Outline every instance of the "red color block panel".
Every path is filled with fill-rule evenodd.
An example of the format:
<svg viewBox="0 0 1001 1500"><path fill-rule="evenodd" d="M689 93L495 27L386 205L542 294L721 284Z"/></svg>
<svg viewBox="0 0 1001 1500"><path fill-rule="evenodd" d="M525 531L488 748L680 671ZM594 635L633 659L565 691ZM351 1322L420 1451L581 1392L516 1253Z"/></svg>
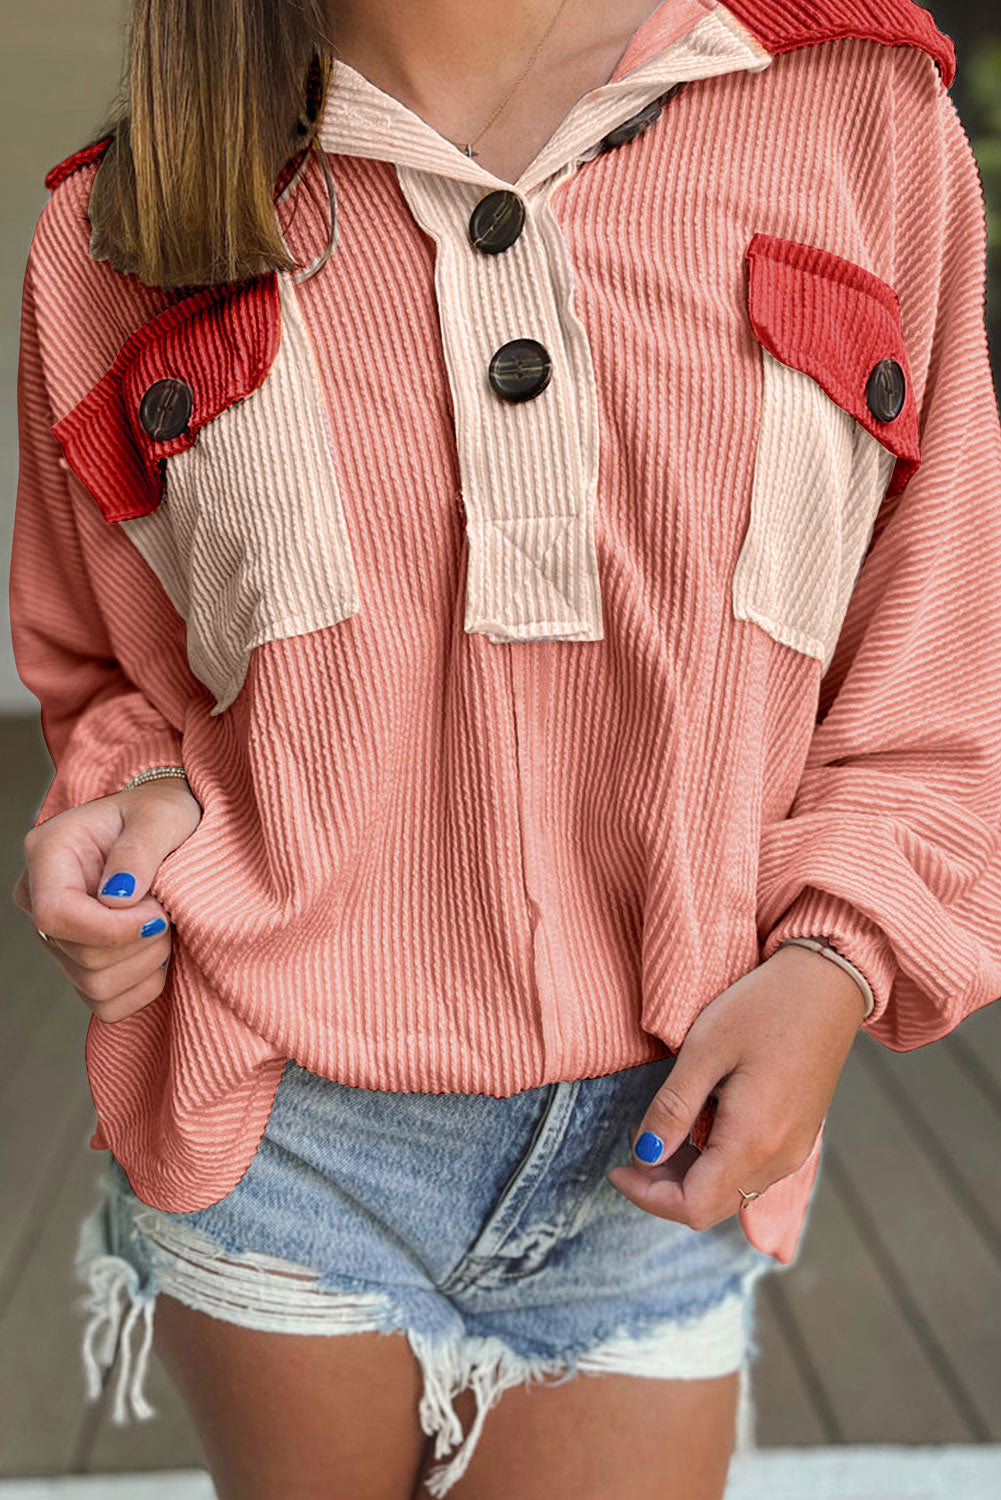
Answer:
<svg viewBox="0 0 1001 1500"><path fill-rule="evenodd" d="M951 87L956 71L956 52L951 38L937 28L930 10L910 0L881 0L877 7L865 0L808 0L792 5L786 0L728 0L727 7L769 52L777 54L802 47L849 37L858 37L893 46L909 45L921 48L933 58L940 71L945 87Z"/></svg>
<svg viewBox="0 0 1001 1500"><path fill-rule="evenodd" d="M282 330L277 272L252 281L204 289L168 307L131 336L106 374L52 429L70 465L96 501L107 521L116 522L147 514L157 508L163 495L163 460L192 446L201 427L263 384L277 353ZM184 380L193 392L193 412L185 431L170 440L153 440L138 417L143 395L155 382L168 378Z"/></svg>
<svg viewBox="0 0 1001 1500"><path fill-rule="evenodd" d="M897 294L886 281L856 263L818 247L757 232L745 252L749 269L748 306L755 335L776 359L813 377L830 397L898 458L886 494L900 492L920 465L918 419ZM905 393L902 409L890 420L880 421L867 404L866 386L874 367L887 358L897 361L904 373Z"/></svg>

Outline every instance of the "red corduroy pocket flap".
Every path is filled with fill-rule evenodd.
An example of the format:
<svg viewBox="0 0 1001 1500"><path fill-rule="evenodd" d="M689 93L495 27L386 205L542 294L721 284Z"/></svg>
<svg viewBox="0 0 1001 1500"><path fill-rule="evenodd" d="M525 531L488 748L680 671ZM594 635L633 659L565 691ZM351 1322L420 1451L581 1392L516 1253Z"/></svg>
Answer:
<svg viewBox="0 0 1001 1500"><path fill-rule="evenodd" d="M148 514L158 507L163 493L163 460L192 446L201 427L263 384L276 356L281 338L280 294L275 272L252 281L205 288L169 306L130 336L105 376L52 428L70 467L92 495L107 521L116 522ZM139 416L144 397L151 387L164 380L182 381L191 394L191 414L181 433L159 440L148 433Z"/></svg>
<svg viewBox="0 0 1001 1500"><path fill-rule="evenodd" d="M757 232L747 246L749 315L756 337L775 359L812 377L835 403L850 414L897 459L886 494L899 494L920 464L918 417L897 294L890 284L862 266L819 247ZM901 383L904 399L894 414Z"/></svg>

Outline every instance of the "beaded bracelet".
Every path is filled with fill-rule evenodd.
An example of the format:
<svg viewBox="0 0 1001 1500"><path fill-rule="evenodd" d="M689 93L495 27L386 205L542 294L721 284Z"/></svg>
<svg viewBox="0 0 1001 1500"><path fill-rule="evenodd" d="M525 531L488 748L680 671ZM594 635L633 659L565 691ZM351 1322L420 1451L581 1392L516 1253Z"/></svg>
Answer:
<svg viewBox="0 0 1001 1500"><path fill-rule="evenodd" d="M167 777L186 777L186 769L182 766L160 766L143 770L126 782L121 789L124 790L143 783L149 780Z"/></svg>

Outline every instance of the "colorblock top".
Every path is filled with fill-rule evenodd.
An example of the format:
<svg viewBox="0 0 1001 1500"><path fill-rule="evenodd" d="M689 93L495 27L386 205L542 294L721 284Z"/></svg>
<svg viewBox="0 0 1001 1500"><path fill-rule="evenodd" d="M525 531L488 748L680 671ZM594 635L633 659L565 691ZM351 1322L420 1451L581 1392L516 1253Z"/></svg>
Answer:
<svg viewBox="0 0 1001 1500"><path fill-rule="evenodd" d="M276 194L278 220L301 269L224 287L156 289L90 256L88 200L103 150L98 142L53 169L25 269L19 392L21 455L10 591L16 666L39 704L55 773L36 820L118 790L143 767L182 764L204 813L196 831L162 863L151 889L175 924L165 991L116 1024L91 1018L85 1059L98 1118L92 1145L113 1150L143 1200L170 1212L210 1205L237 1184L257 1149L286 1058L349 1086L505 1095L550 1081L600 1075L677 1051L699 1010L791 937L824 935L871 991L867 1031L896 1051L932 1042L1001 993L1001 433L984 323L986 212L977 162L949 94L955 52L919 5L819 0L808 8L745 0L663 0L634 32L609 81L581 96L516 183L501 180L340 59L312 149Z"/></svg>

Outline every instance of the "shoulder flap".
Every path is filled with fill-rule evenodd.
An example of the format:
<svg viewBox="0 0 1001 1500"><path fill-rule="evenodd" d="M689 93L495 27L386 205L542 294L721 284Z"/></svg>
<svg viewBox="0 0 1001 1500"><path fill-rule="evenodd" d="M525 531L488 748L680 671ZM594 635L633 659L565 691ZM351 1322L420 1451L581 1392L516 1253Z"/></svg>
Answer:
<svg viewBox="0 0 1001 1500"><path fill-rule="evenodd" d="M862 0L812 0L809 4L793 5L775 0L727 0L726 7L770 54L776 54L823 42L855 37L895 46L909 45L926 51L938 65L946 89L952 85L956 70L955 46L949 36L938 29L929 11L911 0L880 0L879 4L866 3Z"/></svg>
<svg viewBox="0 0 1001 1500"><path fill-rule="evenodd" d="M109 134L81 148L51 168L43 179L45 185L51 192L64 180L88 163L101 160L112 142L113 136Z"/></svg>

